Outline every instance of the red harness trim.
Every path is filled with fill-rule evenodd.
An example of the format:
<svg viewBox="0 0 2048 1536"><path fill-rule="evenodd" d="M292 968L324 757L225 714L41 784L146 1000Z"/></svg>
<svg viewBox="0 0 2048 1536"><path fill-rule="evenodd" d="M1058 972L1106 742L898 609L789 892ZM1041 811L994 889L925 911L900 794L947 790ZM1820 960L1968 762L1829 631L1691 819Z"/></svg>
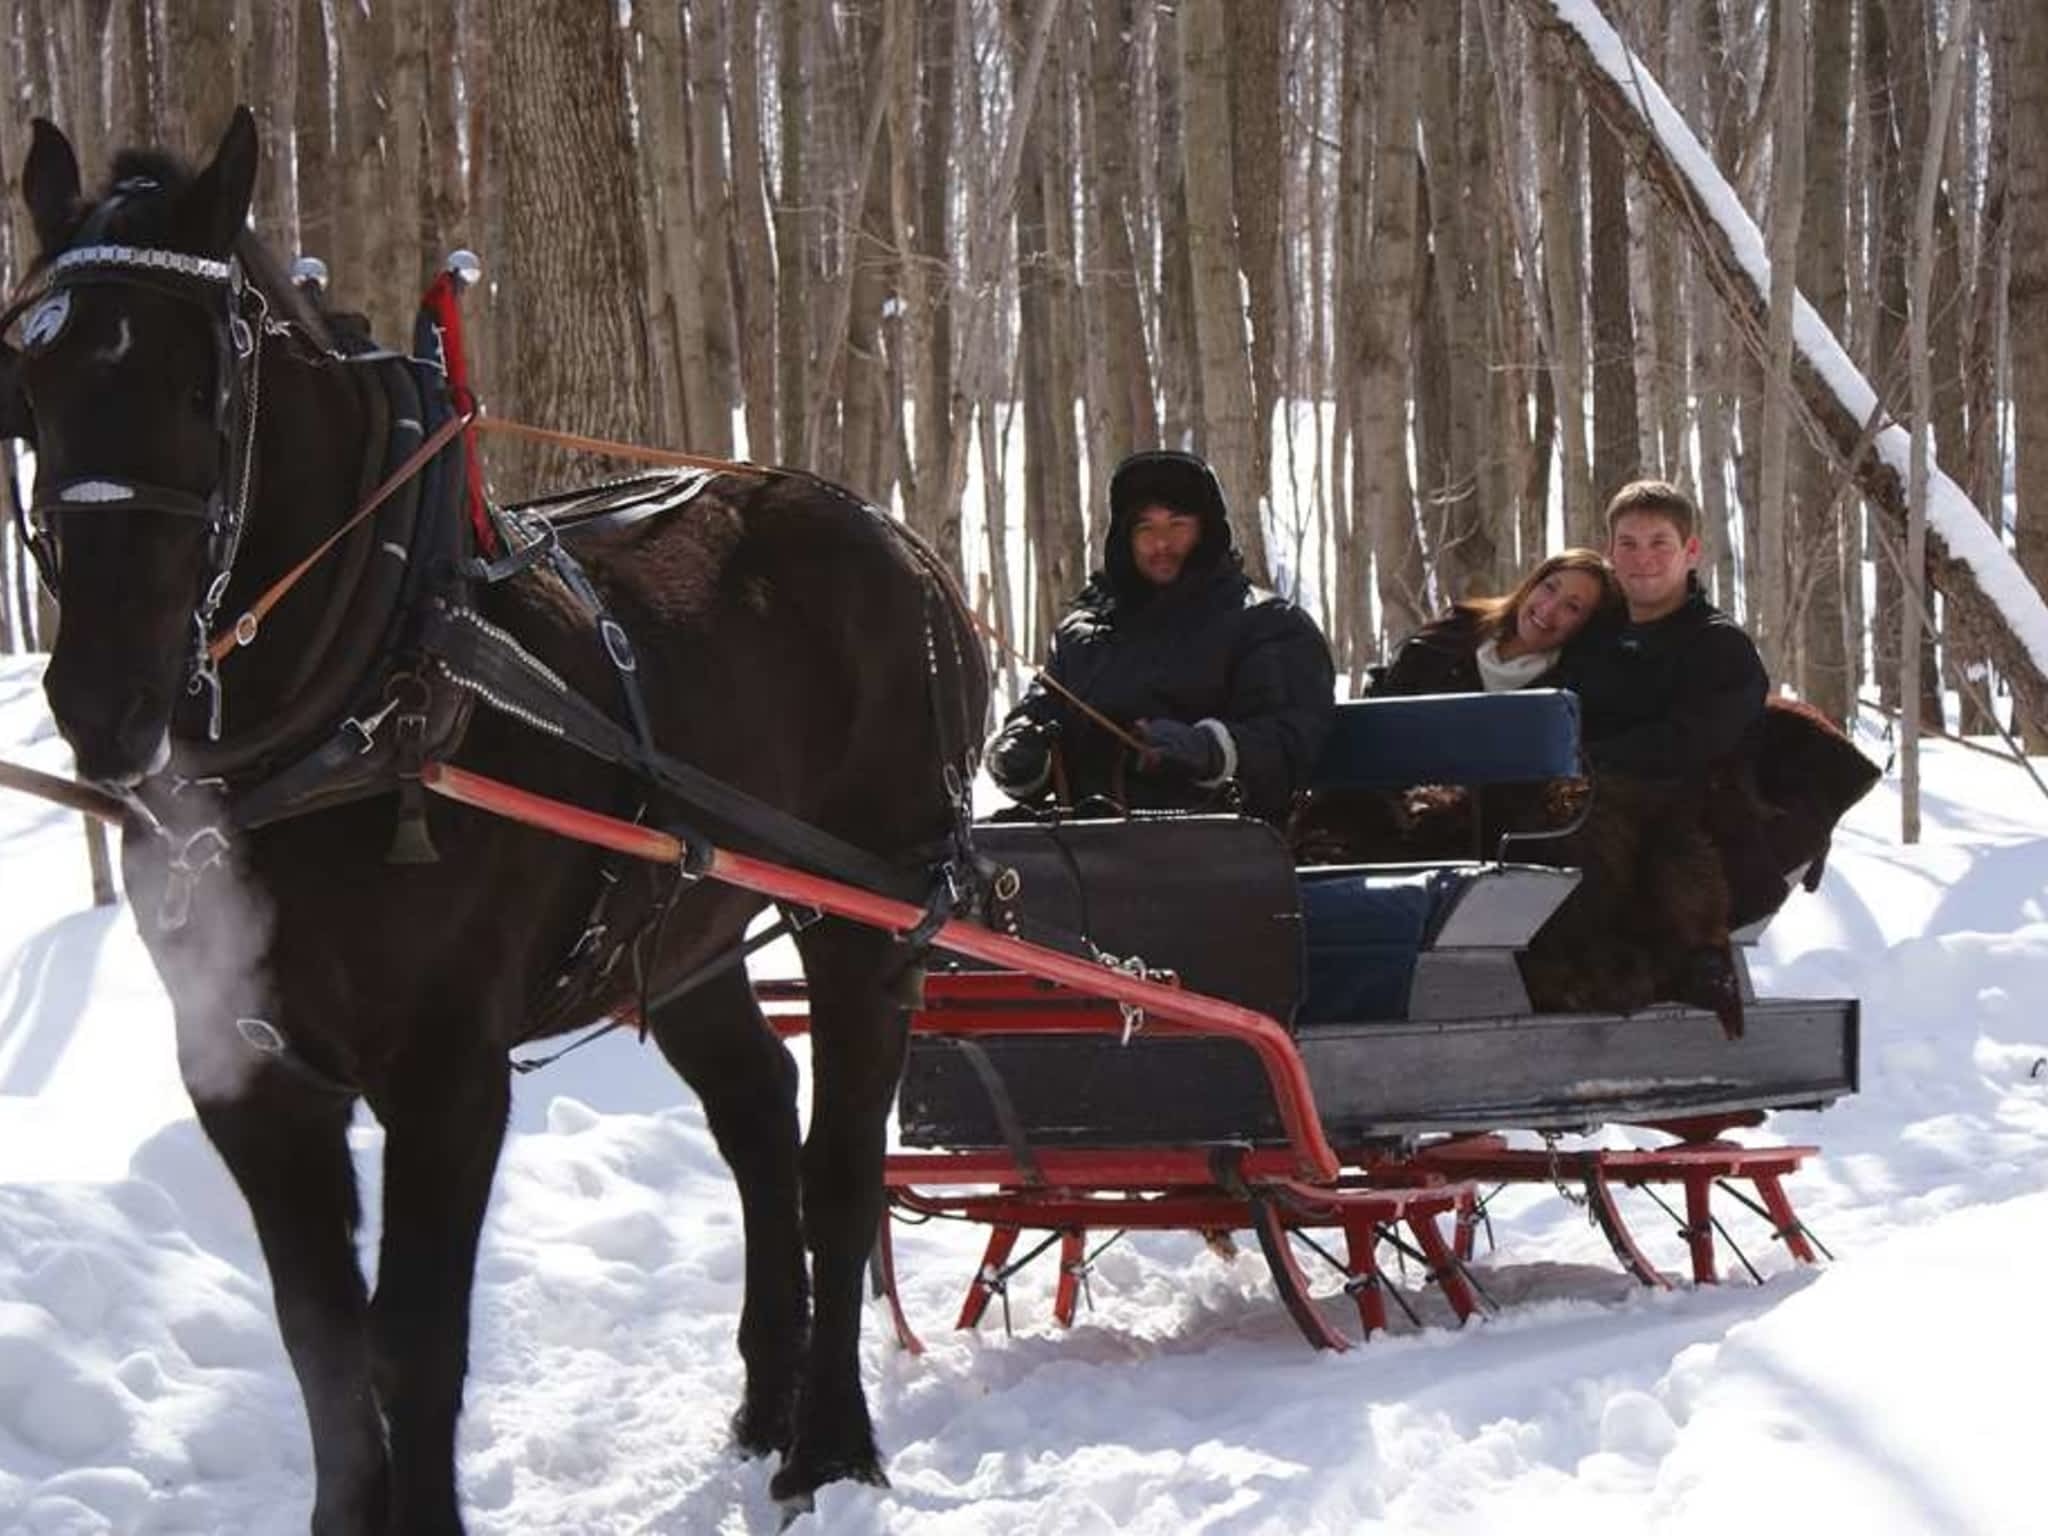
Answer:
<svg viewBox="0 0 2048 1536"><path fill-rule="evenodd" d="M436 276L421 300L422 305L432 316L441 336L444 363L456 414L474 418L475 399L470 383L461 316L460 289L453 273L444 270ZM480 550L488 558L497 554L497 538L486 511L481 465L472 424L463 434L467 512Z"/></svg>

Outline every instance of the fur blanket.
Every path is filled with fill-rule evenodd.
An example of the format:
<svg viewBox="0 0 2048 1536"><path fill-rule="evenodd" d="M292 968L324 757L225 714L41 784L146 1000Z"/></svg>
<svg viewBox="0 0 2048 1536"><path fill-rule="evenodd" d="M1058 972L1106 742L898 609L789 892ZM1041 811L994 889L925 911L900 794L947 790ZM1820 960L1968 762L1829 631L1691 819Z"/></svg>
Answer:
<svg viewBox="0 0 2048 1536"><path fill-rule="evenodd" d="M1467 790L1433 785L1395 792L1315 792L1298 807L1288 831L1298 863L1431 862L1496 856L1503 833L1568 830L1587 811L1583 824L1559 838L1510 844L1508 858L1583 868L1586 879L1535 939L1523 964L1538 1009L1632 1010L1658 998L1696 999L1702 951L1727 955L1729 933L1776 913L1795 882L1817 888L1838 819L1876 783L1882 772L1831 722L1803 703L1772 697L1753 754L1718 771L1705 785L1656 785L1615 777ZM1741 1024L1715 1000L1732 1032Z"/></svg>

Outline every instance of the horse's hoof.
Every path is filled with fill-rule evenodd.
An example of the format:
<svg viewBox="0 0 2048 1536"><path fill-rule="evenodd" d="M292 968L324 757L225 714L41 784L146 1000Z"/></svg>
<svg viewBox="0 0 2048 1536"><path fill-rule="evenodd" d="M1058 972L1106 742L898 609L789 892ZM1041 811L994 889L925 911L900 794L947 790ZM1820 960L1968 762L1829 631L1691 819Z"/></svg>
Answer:
<svg viewBox="0 0 2048 1536"><path fill-rule="evenodd" d="M789 1404L771 1407L748 1403L736 1410L730 1423L730 1432L733 1445L743 1455L751 1459L788 1451L793 1439L792 1416Z"/></svg>
<svg viewBox="0 0 2048 1536"><path fill-rule="evenodd" d="M778 1530L787 1530L796 1520L815 1511L815 1500L812 1494L804 1493L776 1500L781 1513Z"/></svg>
<svg viewBox="0 0 2048 1536"><path fill-rule="evenodd" d="M788 1512L800 1505L797 1514L809 1510L816 1489L836 1481L851 1481L882 1488L891 1486L875 1453L827 1458L809 1458L799 1451L784 1462L771 1480L769 1490L771 1497Z"/></svg>

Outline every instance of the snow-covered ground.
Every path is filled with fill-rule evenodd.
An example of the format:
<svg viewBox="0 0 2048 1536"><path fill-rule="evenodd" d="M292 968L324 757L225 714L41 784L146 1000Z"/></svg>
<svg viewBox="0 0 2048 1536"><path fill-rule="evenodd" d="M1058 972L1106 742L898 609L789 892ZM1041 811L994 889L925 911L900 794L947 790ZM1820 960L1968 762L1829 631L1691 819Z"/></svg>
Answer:
<svg viewBox="0 0 2048 1536"><path fill-rule="evenodd" d="M1927 755L1929 841L1902 850L1889 782L1852 815L1822 893L1796 899L1766 940L1766 987L1864 998L1863 1094L1822 1115L1782 1115L1758 1134L1826 1147L1790 1189L1837 1262L1797 1273L1740 1210L1731 1225L1770 1283L1647 1295L1624 1282L1581 1213L1545 1192L1501 1197L1483 1277L1506 1310L1481 1326L1400 1331L1338 1358L1313 1355L1292 1330L1251 1253L1223 1262L1192 1238L1127 1239L1102 1255L1081 1324L1064 1334L1050 1324L1050 1270L1027 1271L1014 1288L1015 1335L947 1329L979 1247L975 1231L940 1223L898 1230L907 1301L930 1352L902 1355L877 1310L866 1329L866 1373L894 1488L829 1488L799 1532L1731 1532L1832 1526L1876 1535L2043 1530L2037 1439L2048 1339L2026 1298L2048 1268L2048 1064L2048 853L2048 802L2013 768L1937 743ZM174 1072L169 1017L126 910L92 911L78 820L21 798L0 798L0 1533L303 1532L310 1503L310 1451L247 1216L192 1120ZM737 1211L698 1110L650 1051L610 1040L520 1084L482 1261L461 1478L475 1533L772 1532L769 1468L725 1449L741 1256ZM0 755L61 771L33 665L0 661ZM1683 1246L1654 1208L1628 1205L1654 1258L1677 1271ZM376 1210L378 1130L356 1132L369 1209ZM1324 1303L1351 1330L1348 1302Z"/></svg>

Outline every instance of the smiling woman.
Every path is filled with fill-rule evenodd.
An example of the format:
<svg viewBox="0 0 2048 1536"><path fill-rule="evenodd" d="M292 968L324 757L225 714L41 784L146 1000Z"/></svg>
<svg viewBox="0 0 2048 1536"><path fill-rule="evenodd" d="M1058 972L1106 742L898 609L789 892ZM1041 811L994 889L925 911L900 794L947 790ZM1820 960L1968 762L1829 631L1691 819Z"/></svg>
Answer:
<svg viewBox="0 0 2048 1536"><path fill-rule="evenodd" d="M1510 592L1499 596L1464 600L1403 642L1392 660L1375 678L1370 692L1376 696L1508 691L1550 682L1562 648L1596 615L1619 606L1620 594L1607 561L1592 549L1569 549L1540 561Z"/></svg>

